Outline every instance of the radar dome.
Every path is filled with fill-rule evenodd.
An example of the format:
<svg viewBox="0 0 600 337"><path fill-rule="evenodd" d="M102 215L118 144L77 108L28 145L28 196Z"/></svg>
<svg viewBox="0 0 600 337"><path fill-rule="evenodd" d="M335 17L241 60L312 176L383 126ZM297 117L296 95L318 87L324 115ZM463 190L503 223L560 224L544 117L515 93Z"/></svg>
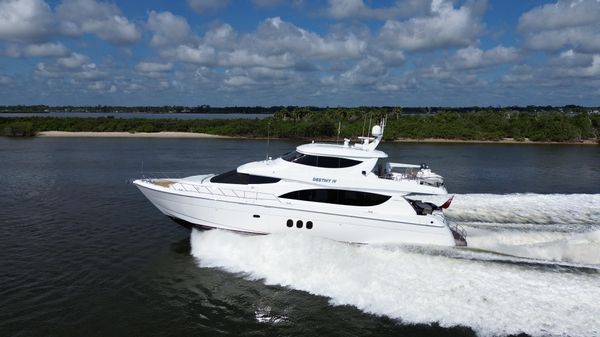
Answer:
<svg viewBox="0 0 600 337"><path fill-rule="evenodd" d="M374 125L372 129L372 136L374 137L378 137L382 135L382 130L381 126L377 125Z"/></svg>

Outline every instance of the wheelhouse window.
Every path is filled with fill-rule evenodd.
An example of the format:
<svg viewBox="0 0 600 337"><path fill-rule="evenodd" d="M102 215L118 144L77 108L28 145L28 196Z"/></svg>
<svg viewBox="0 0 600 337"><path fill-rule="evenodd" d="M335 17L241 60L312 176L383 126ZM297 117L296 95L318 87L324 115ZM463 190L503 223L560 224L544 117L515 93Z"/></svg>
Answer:
<svg viewBox="0 0 600 337"><path fill-rule="evenodd" d="M214 183L235 184L241 184L245 185L252 184L260 184L275 183L280 181L280 179L276 178L261 176L246 174L237 172L237 170L233 170L217 175L211 178L210 181Z"/></svg>
<svg viewBox="0 0 600 337"><path fill-rule="evenodd" d="M290 192L280 196L280 198L326 203L354 206L373 206L381 204L385 202L391 198L391 196L377 194L373 193L356 191L329 189L309 189Z"/></svg>
<svg viewBox="0 0 600 337"><path fill-rule="evenodd" d="M361 163L361 161L343 158L322 156L316 156L303 154L296 151L293 151L282 156L282 160L283 159L287 161L309 166L328 168L344 168L351 167L357 165Z"/></svg>

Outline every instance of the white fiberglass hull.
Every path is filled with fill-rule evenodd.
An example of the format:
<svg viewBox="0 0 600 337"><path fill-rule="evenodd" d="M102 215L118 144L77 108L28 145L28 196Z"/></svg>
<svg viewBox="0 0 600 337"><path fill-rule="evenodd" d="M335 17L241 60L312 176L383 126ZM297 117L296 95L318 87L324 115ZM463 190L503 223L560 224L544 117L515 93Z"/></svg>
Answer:
<svg viewBox="0 0 600 337"><path fill-rule="evenodd" d="M302 208L284 203L277 199L245 198L179 191L157 185L147 180L137 180L133 182L147 198L165 215L200 226L260 234L267 234L285 232L301 232L338 241L369 244L392 243L432 244L446 246L453 246L457 244L442 214L426 215L394 216L384 215L378 216L370 211L365 211L352 213L346 209L337 209L321 205Z"/></svg>

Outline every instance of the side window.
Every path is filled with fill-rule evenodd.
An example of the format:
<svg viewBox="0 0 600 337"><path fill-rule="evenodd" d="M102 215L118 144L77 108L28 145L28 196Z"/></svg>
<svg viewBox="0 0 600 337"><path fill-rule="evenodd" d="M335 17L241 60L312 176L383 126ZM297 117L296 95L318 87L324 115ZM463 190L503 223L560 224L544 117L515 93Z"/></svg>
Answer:
<svg viewBox="0 0 600 337"><path fill-rule="evenodd" d="M290 192L280 196L282 198L307 201L325 203L345 205L356 206L373 206L381 204L392 198L389 196L366 192L329 189L309 189Z"/></svg>
<svg viewBox="0 0 600 337"><path fill-rule="evenodd" d="M276 178L260 176L238 173L237 170L232 170L213 177L209 180L214 183L235 184L240 184L244 185L251 184L260 184L275 183L281 180Z"/></svg>
<svg viewBox="0 0 600 337"><path fill-rule="evenodd" d="M350 159L333 157L308 155L302 154L296 151L293 151L282 156L281 158L287 161L309 166L317 167L332 168L342 168L351 167L357 165L361 163L361 161L353 160Z"/></svg>

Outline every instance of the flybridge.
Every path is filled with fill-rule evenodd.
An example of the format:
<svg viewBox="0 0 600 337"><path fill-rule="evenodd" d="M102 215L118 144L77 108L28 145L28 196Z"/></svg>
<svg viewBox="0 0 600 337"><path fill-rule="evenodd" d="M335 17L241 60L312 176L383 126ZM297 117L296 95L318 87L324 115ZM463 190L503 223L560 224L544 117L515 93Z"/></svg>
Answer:
<svg viewBox="0 0 600 337"><path fill-rule="evenodd" d="M361 142L351 145L349 139L345 137L343 145L331 144L324 144L314 143L302 145L297 147L297 151L303 154L318 156L330 156L361 159L380 158L388 158L387 154L376 149L383 136L385 121L382 121L382 126L376 125L372 128L372 137L358 137Z"/></svg>

